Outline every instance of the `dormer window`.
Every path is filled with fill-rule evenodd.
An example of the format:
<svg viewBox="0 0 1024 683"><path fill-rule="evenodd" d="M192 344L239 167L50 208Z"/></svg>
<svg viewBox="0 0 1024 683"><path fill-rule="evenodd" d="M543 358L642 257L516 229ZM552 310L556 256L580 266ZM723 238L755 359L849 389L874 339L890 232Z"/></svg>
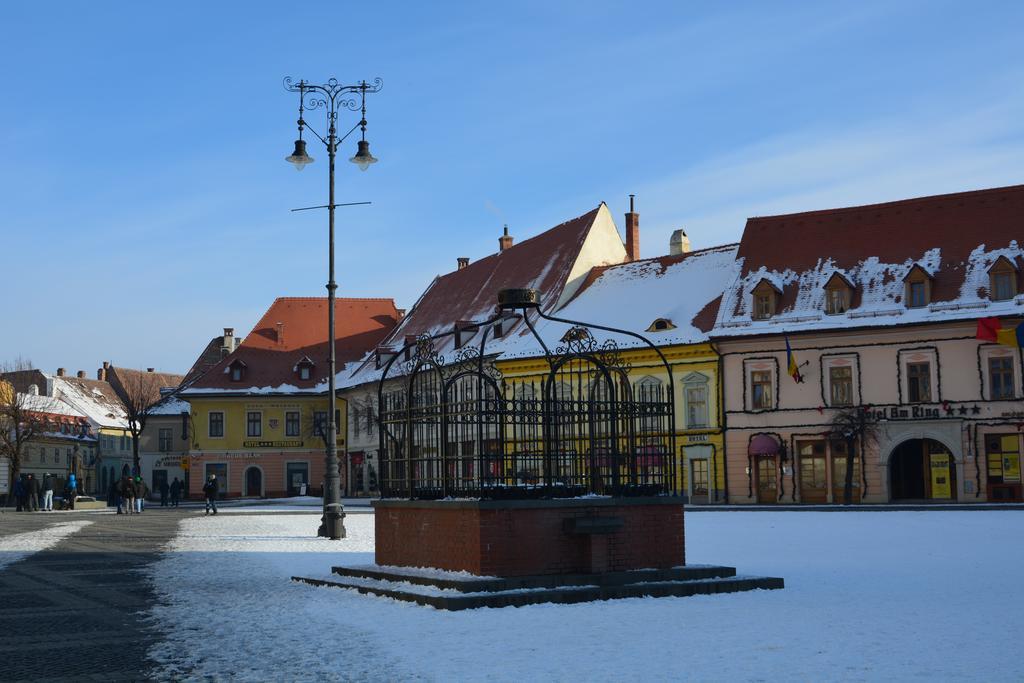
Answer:
<svg viewBox="0 0 1024 683"><path fill-rule="evenodd" d="M994 301L1004 301L1014 298L1017 294L1017 269L1013 262L1004 256L1000 256L989 270L990 284L990 299Z"/></svg>
<svg viewBox="0 0 1024 683"><path fill-rule="evenodd" d="M478 329L476 325L470 321L459 321L455 323L454 333L455 341L455 348L462 348L468 341L474 337Z"/></svg>
<svg viewBox="0 0 1024 683"><path fill-rule="evenodd" d="M494 338L501 338L508 334L516 323L518 319L518 316L510 311L506 311L502 318L495 322L493 328L493 334Z"/></svg>
<svg viewBox="0 0 1024 683"><path fill-rule="evenodd" d="M306 381L312 379L312 372L315 365L312 360L307 357L303 357L294 367L293 370L297 373L299 380Z"/></svg>
<svg viewBox="0 0 1024 683"><path fill-rule="evenodd" d="M752 292L752 318L755 320L765 320L770 318L776 314L778 299L781 293L776 287L767 280L761 280L754 288Z"/></svg>
<svg viewBox="0 0 1024 683"><path fill-rule="evenodd" d="M905 297L907 308L921 308L927 306L930 302L932 276L919 265L914 265L905 278Z"/></svg>
<svg viewBox="0 0 1024 683"><path fill-rule="evenodd" d="M242 381L245 375L246 368L246 364L239 359L235 359L232 363L228 365L225 371L228 373L232 382L237 382Z"/></svg>
<svg viewBox="0 0 1024 683"><path fill-rule="evenodd" d="M646 330L649 332L666 331L674 329L677 327L670 319L664 318L656 318Z"/></svg>
<svg viewBox="0 0 1024 683"><path fill-rule="evenodd" d="M838 315L847 312L851 306L852 294L854 287L852 283L844 276L841 273L837 272L830 277L825 286L825 312L829 315Z"/></svg>
<svg viewBox="0 0 1024 683"><path fill-rule="evenodd" d="M378 347L375 351L375 365L376 369L381 369L397 354L394 350L388 347Z"/></svg>

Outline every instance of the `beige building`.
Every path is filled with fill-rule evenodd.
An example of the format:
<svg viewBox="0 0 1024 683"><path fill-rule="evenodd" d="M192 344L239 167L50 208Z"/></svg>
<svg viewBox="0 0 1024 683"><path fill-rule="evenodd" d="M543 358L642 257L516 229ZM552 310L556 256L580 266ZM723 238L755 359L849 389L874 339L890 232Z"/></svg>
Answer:
<svg viewBox="0 0 1024 683"><path fill-rule="evenodd" d="M738 253L736 277L724 294L712 337L721 353L725 394L727 486L731 503L833 503L845 501L847 463L852 463L852 502L972 502L1021 501L1020 453L1024 416L1020 349L976 338L979 318L1008 329L1017 326L1024 311L1020 272L1024 254L1017 242L1024 208L1024 185L867 206L748 220Z"/></svg>

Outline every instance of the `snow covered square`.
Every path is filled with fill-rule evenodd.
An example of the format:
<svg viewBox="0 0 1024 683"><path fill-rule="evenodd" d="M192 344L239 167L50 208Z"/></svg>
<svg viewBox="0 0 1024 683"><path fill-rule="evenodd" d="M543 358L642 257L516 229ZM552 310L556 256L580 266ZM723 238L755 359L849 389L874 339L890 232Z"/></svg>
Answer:
<svg viewBox="0 0 1024 683"><path fill-rule="evenodd" d="M786 577L786 590L683 598L629 599L564 606L548 605L446 612L342 590L317 588L288 581L293 574L329 578L331 565L373 562L373 516L355 512L346 518L348 538L335 542L314 538L318 515L237 512L184 519L162 558L149 571L160 601L149 614L165 635L149 654L159 665L160 678L231 680L598 680L1020 680L1020 669L1011 662L1020 633L1000 615L1011 617L1024 607L1024 595L1014 587L1022 553L1017 546L992 541L1016 536L1021 521L1017 511L852 512L694 511L687 518L688 562L733 564L745 571Z"/></svg>

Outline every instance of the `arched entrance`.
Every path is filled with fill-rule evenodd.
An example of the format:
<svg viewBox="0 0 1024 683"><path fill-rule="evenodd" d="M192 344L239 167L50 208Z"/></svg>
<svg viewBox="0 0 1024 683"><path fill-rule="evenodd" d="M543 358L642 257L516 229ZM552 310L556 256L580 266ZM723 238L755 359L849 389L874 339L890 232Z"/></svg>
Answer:
<svg viewBox="0 0 1024 683"><path fill-rule="evenodd" d="M256 466L251 466L246 469L244 478L245 488L243 495L248 496L263 496L262 482L263 474L260 468Z"/></svg>
<svg viewBox="0 0 1024 683"><path fill-rule="evenodd" d="M890 455L889 462L890 498L893 501L924 500L955 500L957 493L955 460L949 449L941 443L933 439L909 439L897 446Z"/></svg>

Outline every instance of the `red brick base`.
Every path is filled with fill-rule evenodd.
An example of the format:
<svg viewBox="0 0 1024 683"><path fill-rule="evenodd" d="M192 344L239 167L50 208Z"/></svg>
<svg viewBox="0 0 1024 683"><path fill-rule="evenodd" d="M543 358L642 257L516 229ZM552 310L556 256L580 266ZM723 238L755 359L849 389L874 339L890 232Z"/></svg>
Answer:
<svg viewBox="0 0 1024 683"><path fill-rule="evenodd" d="M438 568L487 576L514 576L605 572L652 568L665 569L685 564L683 505L679 499L660 497L655 498L579 499L523 501L426 501L374 500L375 513L376 563L380 565Z"/></svg>

